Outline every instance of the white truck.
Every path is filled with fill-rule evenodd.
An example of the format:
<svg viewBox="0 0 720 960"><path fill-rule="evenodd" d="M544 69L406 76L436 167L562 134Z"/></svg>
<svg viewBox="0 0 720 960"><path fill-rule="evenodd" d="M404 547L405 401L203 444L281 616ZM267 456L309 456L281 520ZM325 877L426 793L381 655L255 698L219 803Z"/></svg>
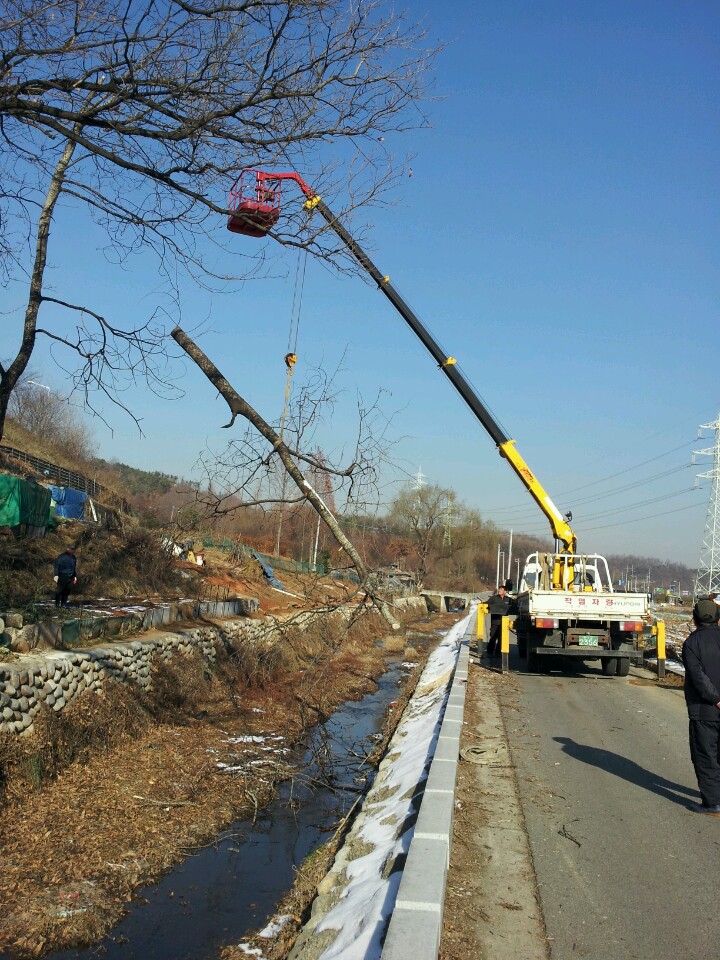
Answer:
<svg viewBox="0 0 720 960"><path fill-rule="evenodd" d="M644 593L622 593L614 591L606 559L599 555L533 553L527 558L516 598L515 629L519 653L527 658L528 669L532 671L548 670L554 665L560 666L570 658L578 660L600 660L603 672L609 675L627 676L631 662L641 662L645 638L652 628L648 595ZM558 572L568 578L572 573L572 582L558 582Z"/></svg>

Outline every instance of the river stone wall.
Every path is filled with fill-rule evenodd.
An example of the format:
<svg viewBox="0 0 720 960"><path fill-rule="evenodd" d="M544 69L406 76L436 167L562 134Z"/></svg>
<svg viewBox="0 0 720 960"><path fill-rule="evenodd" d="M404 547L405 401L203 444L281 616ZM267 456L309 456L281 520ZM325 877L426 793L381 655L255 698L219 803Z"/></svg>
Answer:
<svg viewBox="0 0 720 960"><path fill-rule="evenodd" d="M44 705L58 714L78 696L88 689L100 693L108 680L130 684L146 691L151 685L151 671L154 660L170 661L174 656L197 652L210 664L215 661L219 644L230 650L237 640L269 641L278 635L284 621L278 618L255 619L226 619L221 623L185 627L153 636L109 643L90 648L66 651L55 650L20 658L6 664L0 663L0 733L32 734L34 727L34 718ZM403 619L420 616L428 610L422 597L404 597L392 602L396 615ZM292 618L294 625L306 626L321 617L336 616L348 620L357 608L346 606L330 611L310 611Z"/></svg>

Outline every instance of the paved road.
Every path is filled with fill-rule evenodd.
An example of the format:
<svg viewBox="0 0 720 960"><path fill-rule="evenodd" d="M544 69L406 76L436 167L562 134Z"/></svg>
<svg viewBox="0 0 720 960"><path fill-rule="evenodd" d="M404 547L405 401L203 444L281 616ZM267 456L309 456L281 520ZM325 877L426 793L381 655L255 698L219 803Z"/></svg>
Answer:
<svg viewBox="0 0 720 960"><path fill-rule="evenodd" d="M627 679L604 677L598 668L582 667L573 673L542 675L521 673L500 695L536 872L552 960L606 960L707 960L720 954L720 819L693 814L687 807L698 797L687 745L687 720L682 692L659 688L646 672L633 670Z"/></svg>

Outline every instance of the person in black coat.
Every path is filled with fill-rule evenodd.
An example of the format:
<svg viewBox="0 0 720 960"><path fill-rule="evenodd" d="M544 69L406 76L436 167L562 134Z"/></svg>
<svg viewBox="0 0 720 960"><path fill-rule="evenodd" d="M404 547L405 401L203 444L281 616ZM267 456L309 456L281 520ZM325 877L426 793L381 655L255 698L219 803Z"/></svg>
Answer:
<svg viewBox="0 0 720 960"><path fill-rule="evenodd" d="M501 632L502 616L509 616L510 608L510 598L504 585L500 585L495 594L491 595L487 602L488 612L491 618L490 631L487 650L488 657L500 656L501 652Z"/></svg>
<svg viewBox="0 0 720 960"><path fill-rule="evenodd" d="M685 641L682 651L682 657L685 668L685 696L689 718L689 735L691 759L695 770L702 802L693 808L699 813L720 816L720 628L718 624L720 608L712 599L700 599L693 608L693 618L696 628Z"/></svg>
<svg viewBox="0 0 720 960"><path fill-rule="evenodd" d="M68 607L68 596L70 588L77 583L76 573L77 571L77 563L73 547L68 547L56 560L54 566L54 580L56 584L55 597L55 606Z"/></svg>

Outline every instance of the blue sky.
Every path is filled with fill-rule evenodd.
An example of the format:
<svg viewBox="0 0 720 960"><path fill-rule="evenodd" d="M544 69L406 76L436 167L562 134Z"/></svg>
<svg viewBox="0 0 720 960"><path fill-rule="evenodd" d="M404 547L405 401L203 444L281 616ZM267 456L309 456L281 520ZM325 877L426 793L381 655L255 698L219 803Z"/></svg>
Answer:
<svg viewBox="0 0 720 960"><path fill-rule="evenodd" d="M428 105L431 128L386 139L389 153L410 167L386 208L367 211L368 251L478 389L560 508L572 509L581 549L644 554L697 563L709 490L691 491L695 470L690 464L697 424L715 419L720 409L718 302L719 8L710 2L498 3L448 2L441 6L413 0L408 15L425 22L431 40L445 44L434 73L436 100ZM527 532L544 533L548 526L487 437L392 308L373 287L317 263L308 265L298 349L298 379L313 364L335 365L344 354L344 401L323 443L337 448L351 431L356 390L368 398L383 387L399 441L395 451L402 469L386 478L389 485L421 467L430 481L452 487L487 518ZM210 332L200 342L231 382L270 420L281 414L295 257L279 253L277 279L248 282L239 293L213 297L185 286L181 324L189 328L203 321ZM144 437L116 416L113 435L97 426L99 453L139 466L189 476L200 449L225 441L226 408L206 382L190 368L181 382L186 397L163 405L138 388L130 399L143 418ZM51 257L64 286L83 288L107 308L143 312L158 299L156 282L137 263L121 274L97 256L94 228L68 211L74 242L63 242L58 220ZM62 383L41 352L34 365L53 386ZM260 242L238 237L238 246Z"/></svg>

